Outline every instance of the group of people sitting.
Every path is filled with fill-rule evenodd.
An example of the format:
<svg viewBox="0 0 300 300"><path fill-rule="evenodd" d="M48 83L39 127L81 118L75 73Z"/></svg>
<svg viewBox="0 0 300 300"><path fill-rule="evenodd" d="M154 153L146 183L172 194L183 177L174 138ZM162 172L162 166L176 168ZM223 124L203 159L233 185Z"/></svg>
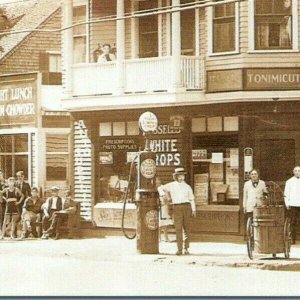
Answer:
<svg viewBox="0 0 300 300"><path fill-rule="evenodd" d="M22 231L20 238L24 239L28 238L31 234L35 237L38 237L37 228L36 229L37 222L41 222L43 233L41 239L47 239L52 236L56 239L58 239L60 234L60 224L67 218L69 214L74 214L76 211L76 207L75 203L72 199L70 191L66 191L63 198L59 196L60 188L53 186L51 189L51 196L44 202L39 193L39 189L35 187L31 188L29 184L24 179L24 171L19 171L16 175L17 179L11 177L5 180L3 171L0 169L0 192L2 232L0 238L4 239L10 224L10 239L17 239L17 234L18 224L21 223Z"/></svg>

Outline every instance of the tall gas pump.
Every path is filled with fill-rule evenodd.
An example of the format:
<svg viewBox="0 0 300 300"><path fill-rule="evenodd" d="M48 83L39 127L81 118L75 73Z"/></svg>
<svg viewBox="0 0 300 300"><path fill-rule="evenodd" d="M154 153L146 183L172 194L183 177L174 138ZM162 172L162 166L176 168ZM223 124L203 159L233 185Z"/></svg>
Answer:
<svg viewBox="0 0 300 300"><path fill-rule="evenodd" d="M136 164L137 169L136 184L136 192L135 201L137 208L137 226L136 230L137 246L137 251L141 254L159 254L159 200L156 187L156 154L150 150L149 134L156 130L158 125L158 120L155 114L151 112L145 112L140 116L139 123L140 128L143 132L145 140L145 148L137 154L134 164ZM125 196L122 227L124 232L124 217L126 202L126 198ZM125 237L129 237L125 233Z"/></svg>

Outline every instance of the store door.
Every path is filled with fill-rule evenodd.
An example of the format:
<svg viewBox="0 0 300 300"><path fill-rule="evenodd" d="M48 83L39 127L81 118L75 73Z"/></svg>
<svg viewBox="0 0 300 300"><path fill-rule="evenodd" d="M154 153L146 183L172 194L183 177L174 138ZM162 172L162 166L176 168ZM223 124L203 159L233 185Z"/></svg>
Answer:
<svg viewBox="0 0 300 300"><path fill-rule="evenodd" d="M292 171L295 165L295 139L266 139L260 141L260 168L261 178L266 181L275 181L283 190L286 180L292 175Z"/></svg>

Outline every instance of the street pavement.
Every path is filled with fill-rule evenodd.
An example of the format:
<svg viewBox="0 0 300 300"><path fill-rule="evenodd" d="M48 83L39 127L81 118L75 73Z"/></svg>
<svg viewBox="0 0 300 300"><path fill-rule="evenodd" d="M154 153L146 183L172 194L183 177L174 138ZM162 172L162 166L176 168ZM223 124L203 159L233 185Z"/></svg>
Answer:
<svg viewBox="0 0 300 300"><path fill-rule="evenodd" d="M245 244L221 243L209 243L199 242L191 244L191 256L175 256L176 248L176 243L160 242L160 255L141 255L136 252L136 240L131 241L119 236L115 237L109 237L72 240L62 239L57 241L51 240L39 240L31 239L23 241L12 241L8 240L0 241L0 296L14 296L21 295L28 296L47 295L116 296L120 295L133 296L149 295L184 296L218 296L256 295L272 296L293 296L300 295L299 275L296 271L300 270L300 248L297 244L292 249L290 260L283 259L283 254L279 255L277 259L271 259L271 255L263 256L256 255L253 261L248 260Z"/></svg>

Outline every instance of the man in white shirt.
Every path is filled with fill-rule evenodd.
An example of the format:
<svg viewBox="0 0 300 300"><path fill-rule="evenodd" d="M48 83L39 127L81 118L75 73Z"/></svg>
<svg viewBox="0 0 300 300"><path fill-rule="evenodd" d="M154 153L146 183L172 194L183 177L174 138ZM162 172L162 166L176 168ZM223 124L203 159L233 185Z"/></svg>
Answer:
<svg viewBox="0 0 300 300"><path fill-rule="evenodd" d="M290 215L292 220L291 228L292 232L292 243L295 243L296 237L296 222L299 217L300 213L300 166L296 166L293 171L294 176L288 180L287 181L285 187L284 193L284 197L286 208L290 211Z"/></svg>
<svg viewBox="0 0 300 300"><path fill-rule="evenodd" d="M42 220L43 234L42 239L46 239L49 237L48 230L53 217L54 213L62 210L64 205L64 201L63 198L59 197L59 188L58 188L54 186L54 187L51 188L52 196L46 200L46 201L43 206L43 211L44 215Z"/></svg>
<svg viewBox="0 0 300 300"><path fill-rule="evenodd" d="M184 254L188 255L189 253L190 226L191 220L191 216L196 216L196 212L195 199L192 188L185 181L185 177L186 173L184 168L176 168L173 175L174 181L165 185L164 190L170 194L171 199L173 206L174 223L175 225L177 244L178 250L176 255L182 255L183 247L183 230L185 235L184 244Z"/></svg>
<svg viewBox="0 0 300 300"><path fill-rule="evenodd" d="M268 193L265 182L259 178L259 174L257 170L253 169L250 173L250 180L248 180L244 185L243 198L243 210L247 217L252 217L253 215L253 210L255 206L259 206L264 204L264 198L267 194Z"/></svg>

